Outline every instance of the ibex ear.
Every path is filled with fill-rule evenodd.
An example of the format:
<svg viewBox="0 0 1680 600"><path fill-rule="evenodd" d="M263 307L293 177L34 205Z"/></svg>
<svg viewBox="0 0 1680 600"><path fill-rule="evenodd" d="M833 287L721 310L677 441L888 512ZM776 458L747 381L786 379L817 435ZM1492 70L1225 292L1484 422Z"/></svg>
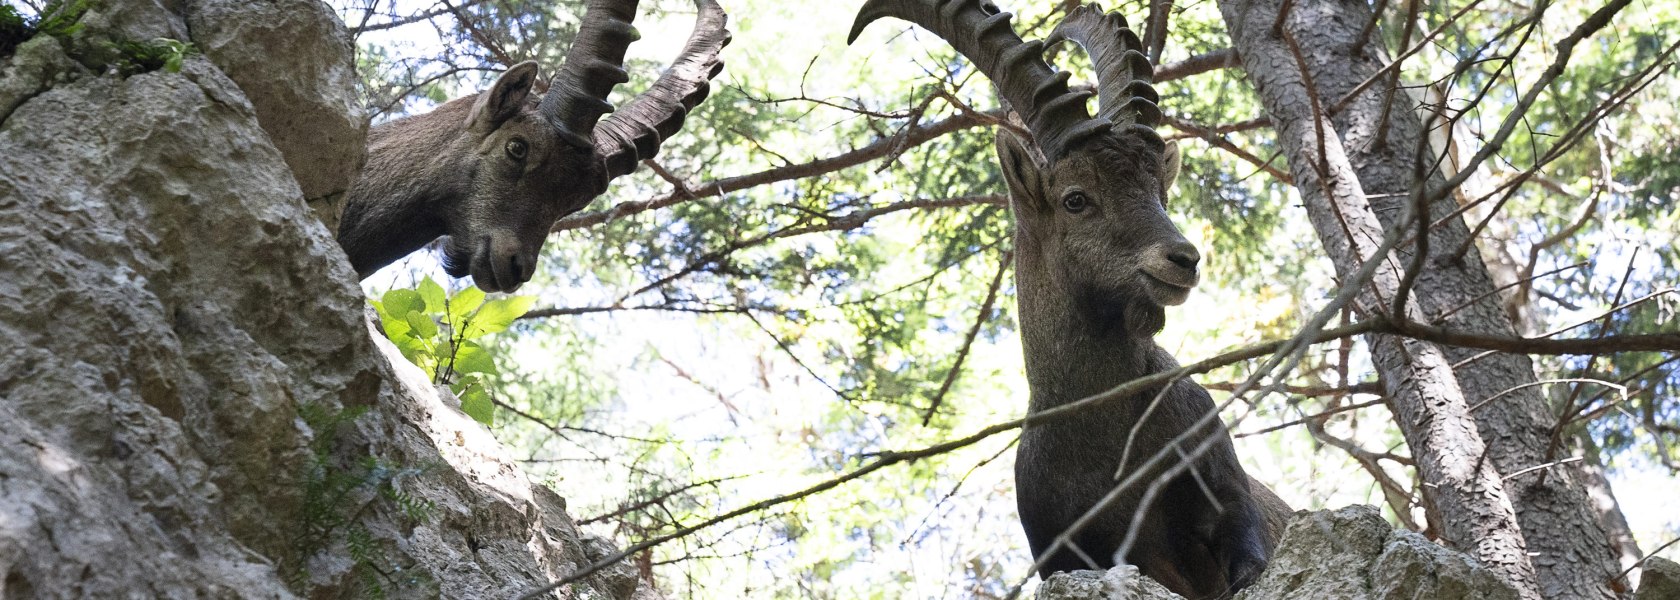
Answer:
<svg viewBox="0 0 1680 600"><path fill-rule="evenodd" d="M1167 142L1163 155L1159 176L1162 188L1164 201L1166 192L1172 189L1181 170L1182 160L1180 149L1176 141Z"/></svg>
<svg viewBox="0 0 1680 600"><path fill-rule="evenodd" d="M996 151L1013 202L1019 204L1021 208L1029 208L1035 210L1044 210L1047 206L1043 194L1043 168L1040 164L1035 152L1028 148L1025 142L1009 131L1000 129L996 137Z"/></svg>
<svg viewBox="0 0 1680 600"><path fill-rule="evenodd" d="M492 131L519 113L536 81L538 67L535 61L526 61L515 65L503 73L490 89L480 94L474 105L468 118L467 125L469 129L484 132Z"/></svg>

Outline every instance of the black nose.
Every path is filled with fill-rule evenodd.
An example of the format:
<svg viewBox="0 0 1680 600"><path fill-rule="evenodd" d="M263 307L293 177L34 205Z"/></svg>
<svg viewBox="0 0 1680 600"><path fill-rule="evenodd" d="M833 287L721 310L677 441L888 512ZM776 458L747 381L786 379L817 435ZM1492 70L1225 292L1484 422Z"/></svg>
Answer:
<svg viewBox="0 0 1680 600"><path fill-rule="evenodd" d="M1167 256L1168 260L1180 267L1189 271L1195 271L1201 258L1199 252L1193 245L1187 242L1169 249Z"/></svg>

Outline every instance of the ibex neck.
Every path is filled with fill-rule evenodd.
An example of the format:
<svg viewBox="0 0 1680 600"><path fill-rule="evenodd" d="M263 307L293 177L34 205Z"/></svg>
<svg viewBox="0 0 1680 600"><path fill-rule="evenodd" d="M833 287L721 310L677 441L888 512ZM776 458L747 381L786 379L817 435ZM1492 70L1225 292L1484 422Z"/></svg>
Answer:
<svg viewBox="0 0 1680 600"><path fill-rule="evenodd" d="M1030 410L1036 411L1076 401L1108 390L1127 381L1174 367L1172 360L1150 337L1131 334L1123 324L1122 307L1105 307L1105 311L1082 305L1078 290L1065 289L1063 279L1055 276L1030 244L1023 244L1018 237L1016 278L1018 309L1025 362L1031 395Z"/></svg>
<svg viewBox="0 0 1680 600"><path fill-rule="evenodd" d="M459 172L464 117L471 105L458 100L446 104L429 113L381 125L370 131L368 160L350 191L337 237L361 278L419 249L444 234L449 212L466 194L460 183L466 179Z"/></svg>

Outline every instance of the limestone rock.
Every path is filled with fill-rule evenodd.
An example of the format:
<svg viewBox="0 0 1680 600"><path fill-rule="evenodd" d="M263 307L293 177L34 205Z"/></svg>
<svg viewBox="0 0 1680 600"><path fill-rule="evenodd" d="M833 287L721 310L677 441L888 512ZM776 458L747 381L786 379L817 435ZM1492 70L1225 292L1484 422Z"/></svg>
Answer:
<svg viewBox="0 0 1680 600"><path fill-rule="evenodd" d="M243 91L255 109L258 120L286 161L304 194L331 230L336 230L341 198L364 161L367 122L354 91L355 80L353 43L342 23L316 0L272 0L264 2L241 0L196 0L189 3L187 20L198 48ZM284 60L289 68L274 69L276 60ZM273 53L283 47L284 55Z"/></svg>
<svg viewBox="0 0 1680 600"><path fill-rule="evenodd" d="M0 70L0 122L4 122L13 111L26 100L46 90L53 84L87 74L81 66L66 55L57 40L47 37L38 37L21 43Z"/></svg>
<svg viewBox="0 0 1680 600"><path fill-rule="evenodd" d="M1138 573L1135 566L1120 566L1104 571L1089 570L1054 574L1038 588L1036 595L1037 600L1182 600L1182 597L1169 591L1159 583Z"/></svg>
<svg viewBox="0 0 1680 600"><path fill-rule="evenodd" d="M1427 598L1441 600L1515 600L1519 597L1512 588L1491 571L1484 568L1469 556L1438 545L1412 531L1400 529L1393 532L1372 567L1371 576L1374 598L1385 600L1408 600L1416 598Z"/></svg>
<svg viewBox="0 0 1680 600"><path fill-rule="evenodd" d="M1237 600L1516 600L1515 590L1465 554L1434 544L1416 533L1392 528L1373 506L1354 506L1341 509L1299 513L1291 520L1271 563L1258 582L1235 595ZM1179 598L1148 578L1137 575L1134 567L1119 567L1105 572L1089 571L1055 574L1038 589L1038 600L1150 600Z"/></svg>
<svg viewBox="0 0 1680 600"><path fill-rule="evenodd" d="M369 328L355 276L328 230L311 215L297 177L243 87L207 56L188 57L179 73L149 72L123 76L109 69L71 65L47 43L0 60L0 90L26 89L0 118L0 339L0 500L0 598L156 597L347 598L367 596L371 585L394 597L509 597L536 588L610 551L581 537L557 494L526 479L503 448ZM209 21L209 1L96 2L82 34L90 39L146 33L186 35L188 18ZM563 596L626 600L654 593L625 565L584 579ZM272 73L270 81L332 81L318 72ZM272 60L267 69L322 69L324 62ZM271 51L227 44L221 53ZM253 57L220 55L228 65ZM323 4L292 7L324 12ZM344 112L339 125L360 118Z"/></svg>
<svg viewBox="0 0 1680 600"><path fill-rule="evenodd" d="M1369 567L1382 551L1392 527L1370 506L1354 506L1336 510L1305 513L1291 521L1269 565L1259 581L1239 594L1239 599L1284 598L1360 599L1369 597Z"/></svg>
<svg viewBox="0 0 1680 600"><path fill-rule="evenodd" d="M1635 596L1635 600L1680 600L1680 564L1657 556L1646 557L1642 567L1642 573L1640 577L1640 586Z"/></svg>

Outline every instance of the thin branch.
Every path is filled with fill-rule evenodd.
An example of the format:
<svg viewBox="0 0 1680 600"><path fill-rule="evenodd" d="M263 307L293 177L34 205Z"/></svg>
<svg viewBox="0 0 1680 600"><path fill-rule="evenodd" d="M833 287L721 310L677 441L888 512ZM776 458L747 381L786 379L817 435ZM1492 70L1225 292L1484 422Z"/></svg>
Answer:
<svg viewBox="0 0 1680 600"><path fill-rule="evenodd" d="M576 525L581 526L616 518L661 503L670 498L677 495L699 487L714 486L719 483L746 477L746 475L733 475L704 481L688 483L677 488L658 494L651 498L635 503L622 505L614 511L576 521Z"/></svg>
<svg viewBox="0 0 1680 600"><path fill-rule="evenodd" d="M907 128L897 136L881 139L862 147L841 154L804 163L773 168L749 174L716 180L693 187L688 195L673 193L648 200L623 202L607 210L574 214L557 222L551 230L557 232L591 227L648 211L664 208L690 200L715 197L741 190L768 184L819 176L853 167L887 156L897 148L917 146L951 133L990 124L987 118L997 119L1002 113L994 111L978 115L961 113L931 124Z"/></svg>
<svg viewBox="0 0 1680 600"><path fill-rule="evenodd" d="M1305 424L1308 420L1326 417L1345 412L1386 404L1386 399L1380 399L1353 404L1340 406L1291 421L1249 432L1232 434L1233 439L1237 439L1274 432L1291 427Z"/></svg>
<svg viewBox="0 0 1680 600"><path fill-rule="evenodd" d="M1577 45L1586 38L1606 26L1614 15L1630 4L1633 0L1612 0L1592 14L1569 35L1556 45L1557 55L1554 60L1518 100L1495 133L1470 160L1459 166L1460 172L1449 178L1438 188L1429 200L1430 204L1464 183L1482 164L1502 149L1504 144L1514 132L1516 126L1524 117L1542 92L1563 73ZM1458 256L1469 248L1466 244L1459 249ZM1475 239L1474 231L1469 239Z"/></svg>
<svg viewBox="0 0 1680 600"><path fill-rule="evenodd" d="M1568 270L1580 268L1588 265L1590 261L1583 261L1575 264L1557 268L1547 272L1518 280L1482 294L1446 311L1436 316L1431 320L1435 324L1442 324L1448 317L1489 297L1516 286L1529 284L1538 279L1557 274Z"/></svg>
<svg viewBox="0 0 1680 600"><path fill-rule="evenodd" d="M923 427L928 425L961 372L962 367L984 324L990 320L998 293L1013 258L1013 251L1006 250L1002 253L996 273L987 290L986 296L952 366L948 371L938 391L924 414Z"/></svg>
<svg viewBox="0 0 1680 600"><path fill-rule="evenodd" d="M1234 48L1226 48L1192 56L1180 61L1163 65L1157 65L1154 71L1153 82L1160 83L1180 79L1216 70L1240 66L1240 57Z"/></svg>
<svg viewBox="0 0 1680 600"><path fill-rule="evenodd" d="M763 245L776 240L808 234L852 230L863 226L873 219L889 214L907 210L953 208L987 204L999 206L1007 205L1007 197L1000 195L981 195L934 199L913 199L826 218L826 223L791 226L754 237L735 241L722 248L705 254L678 270L625 295L622 300L632 298L669 284L688 275L718 264L724 259L741 250Z"/></svg>
<svg viewBox="0 0 1680 600"><path fill-rule="evenodd" d="M455 16L458 22L478 44L488 50L497 61L504 66L513 66L517 62L491 34L482 30L465 12L462 6L456 6L448 0L440 0L447 10Z"/></svg>
<svg viewBox="0 0 1680 600"><path fill-rule="evenodd" d="M1383 394L1384 390L1379 382L1369 381L1343 387L1331 386L1310 386L1288 385L1278 386L1278 390L1294 395L1318 397L1323 396L1342 396L1355 394L1378 395ZM1209 390L1232 392L1239 388L1240 384L1229 382L1202 383L1202 387Z"/></svg>
<svg viewBox="0 0 1680 600"><path fill-rule="evenodd" d="M369 32L391 29L428 20L448 14L457 9L465 9L485 2L488 0L464 0L456 5L439 8L409 16L369 25L368 24L347 28L347 32L354 36Z"/></svg>
<svg viewBox="0 0 1680 600"><path fill-rule="evenodd" d="M1254 155L1223 136L1218 129L1212 129L1175 116L1168 115L1164 117L1165 123L1196 138L1202 139L1214 147L1221 149L1267 173L1276 179L1288 185L1294 185L1292 177L1287 173Z"/></svg>

